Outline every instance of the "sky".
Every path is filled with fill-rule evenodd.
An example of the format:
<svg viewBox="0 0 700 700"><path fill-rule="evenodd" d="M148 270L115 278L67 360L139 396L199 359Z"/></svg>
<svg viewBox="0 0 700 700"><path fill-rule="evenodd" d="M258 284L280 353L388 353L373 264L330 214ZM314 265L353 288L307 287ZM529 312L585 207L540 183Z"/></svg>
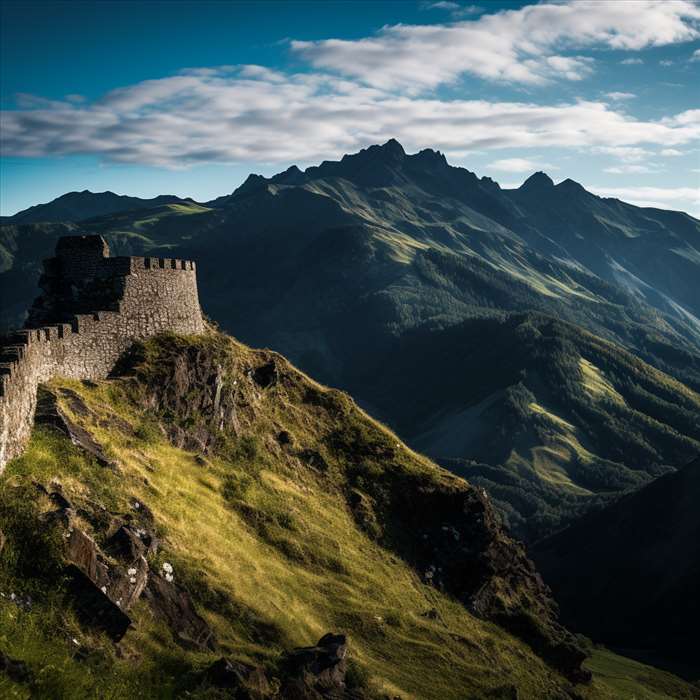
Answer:
<svg viewBox="0 0 700 700"><path fill-rule="evenodd" d="M450 162L494 179L505 187L519 186L533 171L544 170L556 181L572 178L593 192L641 205L683 210L700 218L700 4L691 0L586 0L529 2L359 2L135 2L43 2L0 0L0 214L7 215L74 190L106 191L145 197L169 193L205 201L231 192L252 172L270 176L294 163L303 168L396 137L410 153L427 147L444 152Z"/></svg>

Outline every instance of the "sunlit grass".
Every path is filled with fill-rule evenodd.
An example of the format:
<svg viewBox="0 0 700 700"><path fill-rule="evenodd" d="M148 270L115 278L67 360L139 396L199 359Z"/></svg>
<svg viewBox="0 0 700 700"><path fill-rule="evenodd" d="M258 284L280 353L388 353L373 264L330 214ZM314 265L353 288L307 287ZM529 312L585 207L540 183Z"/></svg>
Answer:
<svg viewBox="0 0 700 700"><path fill-rule="evenodd" d="M391 466L368 465L367 478L387 467L437 483L457 479L403 445L388 429L369 418L345 395L325 389L287 365L283 382L261 391L246 372L260 360L251 349L218 337L191 341L193 349L215 343L230 383L235 378L240 403L236 430L207 454L175 447L167 438L141 384L132 378L86 383L58 379L51 384L63 411L92 434L114 460L116 468L103 467L51 428L37 428L24 455L7 466L0 503L36 492L31 482L59 482L77 510L125 514L141 503L151 509L162 547L150 566L157 569L166 561L173 565L175 581L189 591L199 612L213 629L220 646L218 653L185 651L175 644L163 620L156 619L144 599L132 610L135 625L115 650L110 641L80 628L56 581L48 584L30 614L0 601L0 642L8 654L26 662L34 673L46 678L46 697L172 697L185 691L197 698L196 674L221 654L273 667L283 650L313 643L328 630L349 634L352 659L368 674L372 687L391 696L430 700L510 697L515 686L521 698L560 698L567 683L525 645L496 626L471 616L460 603L425 583L395 554L381 547L359 528L346 502L347 470L342 451L332 452L323 438L335 430L351 441L372 441L396 451ZM159 354L154 346L144 349L145 372L160 372ZM320 472L297 455L312 449L326 461ZM22 688L0 680L0 696L24 697ZM587 697L609 697L604 678L585 692ZM0 579L6 589L23 583L8 566ZM87 410L75 410L67 391L77 393ZM37 495L36 509L49 509L48 499ZM282 430L287 434L286 448L277 439ZM81 519L80 525L90 532L90 519ZM199 418L192 414L186 424L196 425ZM99 544L104 533L93 531ZM172 415L172 425L185 419Z"/></svg>

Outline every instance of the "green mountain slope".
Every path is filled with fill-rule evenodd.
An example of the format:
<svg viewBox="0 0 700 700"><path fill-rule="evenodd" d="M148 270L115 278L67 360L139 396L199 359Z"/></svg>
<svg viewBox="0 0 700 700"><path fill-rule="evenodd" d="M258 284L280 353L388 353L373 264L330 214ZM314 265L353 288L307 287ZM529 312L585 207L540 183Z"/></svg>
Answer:
<svg viewBox="0 0 700 700"><path fill-rule="evenodd" d="M575 678L582 655L575 640L559 626L548 593L521 549L500 528L489 503L478 490L411 452L396 437L362 413L347 396L314 383L272 352L254 351L215 333L195 340L166 336L139 347L110 380L95 382L56 381L42 390L38 424L26 454L8 465L1 493L0 639L5 676L0 675L0 689L6 697L36 697L222 697L209 666L222 655L256 670L247 676L269 684L258 697L287 697L289 664L281 654L295 646L312 643L329 630L349 635L351 649L344 687L333 697L476 698L545 698L694 697L694 690L677 678L599 651L592 656L593 682L574 689L562 673Z"/></svg>
<svg viewBox="0 0 700 700"><path fill-rule="evenodd" d="M700 394L638 359L618 346L573 326L545 316L522 314L499 319L477 319L442 330L422 330L404 335L391 351L356 381L369 387L366 397L377 414L392 417L393 426L416 448L489 491L516 535L533 542L570 522L592 507L599 507L624 491L636 489L659 475L686 463L700 452Z"/></svg>
<svg viewBox="0 0 700 700"><path fill-rule="evenodd" d="M662 663L685 661L685 671L695 679L700 679L696 640L700 614L697 593L700 588L700 513L697 507L697 498L700 491L700 458L674 473L666 475L601 511L587 517L533 549L533 554L557 597L566 619L598 640L629 649Z"/></svg>

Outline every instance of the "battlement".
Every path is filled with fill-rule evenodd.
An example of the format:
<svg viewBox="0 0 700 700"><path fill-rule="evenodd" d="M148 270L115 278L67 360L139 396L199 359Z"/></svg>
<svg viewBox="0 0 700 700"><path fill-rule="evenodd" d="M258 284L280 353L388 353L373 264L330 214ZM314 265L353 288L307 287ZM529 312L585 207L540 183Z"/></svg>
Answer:
<svg viewBox="0 0 700 700"><path fill-rule="evenodd" d="M69 236L59 239L54 257L44 261L44 273L40 280L41 293L31 307L25 328L12 334L0 351L0 472L9 460L21 453L31 432L38 385L57 375L84 380L107 377L118 358L136 341L167 331L185 334L203 333L204 324L198 299L195 262L186 260L149 257L109 257L109 248L102 236Z"/></svg>

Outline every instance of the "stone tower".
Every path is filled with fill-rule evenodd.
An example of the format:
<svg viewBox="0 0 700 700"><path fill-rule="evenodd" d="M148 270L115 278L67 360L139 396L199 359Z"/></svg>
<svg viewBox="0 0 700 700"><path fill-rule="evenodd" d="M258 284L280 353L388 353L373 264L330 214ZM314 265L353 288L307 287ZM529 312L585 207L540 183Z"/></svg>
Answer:
<svg viewBox="0 0 700 700"><path fill-rule="evenodd" d="M198 298L195 263L183 260L143 257L109 257L109 248L102 236L68 236L58 240L55 257L44 261L44 271L40 280L41 293L30 310L25 329L14 333L0 354L0 473L8 461L21 453L30 435L35 410L38 385L56 376L80 379L106 378L118 359L134 342L167 331L183 334L201 334L205 328Z"/></svg>

